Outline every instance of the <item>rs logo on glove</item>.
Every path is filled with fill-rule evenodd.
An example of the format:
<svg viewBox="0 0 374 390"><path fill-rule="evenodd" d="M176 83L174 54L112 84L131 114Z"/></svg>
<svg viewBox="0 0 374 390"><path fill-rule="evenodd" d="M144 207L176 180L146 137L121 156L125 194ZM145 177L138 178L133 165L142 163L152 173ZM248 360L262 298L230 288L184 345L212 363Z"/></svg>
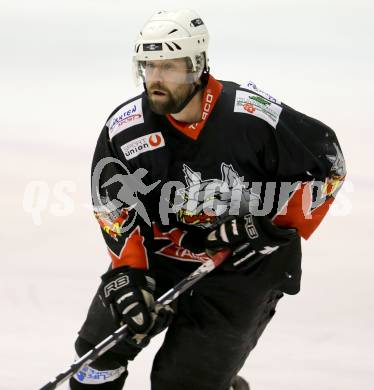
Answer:
<svg viewBox="0 0 374 390"><path fill-rule="evenodd" d="M245 228L250 239L254 239L259 237L259 235L254 225L254 223L253 218L251 214L249 214L244 217L245 221ZM235 219L234 221L236 221Z"/></svg>
<svg viewBox="0 0 374 390"><path fill-rule="evenodd" d="M137 346L145 346L153 336L160 332L168 326L172 320L173 310L170 306L166 305L155 304L153 295L156 287L155 281L151 275L147 270L137 269L126 266L120 267L108 270L102 277L102 282L99 289L99 295L104 305L108 307L115 321L120 325L127 324L129 328L131 342L136 342Z"/></svg>
<svg viewBox="0 0 374 390"><path fill-rule="evenodd" d="M230 249L232 254L230 260L225 262L226 269L230 269L229 264L235 269L247 270L264 257L270 255L281 247L287 245L298 236L296 229L288 229L280 228L273 224L269 218L264 216L255 216L251 214L247 215L229 219L224 222L217 228L208 234L205 244L207 253L211 256L218 251L225 247Z"/></svg>
<svg viewBox="0 0 374 390"><path fill-rule="evenodd" d="M114 291L121 289L123 287L128 285L129 283L129 279L127 275L122 275L117 278L118 279L113 280L104 287L104 293L106 298L108 298L109 297L111 292Z"/></svg>

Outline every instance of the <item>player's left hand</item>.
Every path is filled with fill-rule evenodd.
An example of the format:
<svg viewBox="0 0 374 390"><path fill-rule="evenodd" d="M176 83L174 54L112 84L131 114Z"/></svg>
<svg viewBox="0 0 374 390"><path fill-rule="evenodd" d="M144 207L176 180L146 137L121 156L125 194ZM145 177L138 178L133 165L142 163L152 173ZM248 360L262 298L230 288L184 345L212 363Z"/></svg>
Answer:
<svg viewBox="0 0 374 390"><path fill-rule="evenodd" d="M251 267L265 256L269 255L279 249L279 248L288 244L298 236L296 229L290 229L280 228L273 224L269 218L265 216L255 216L250 213L242 217L237 217L227 220L220 225L207 236L206 243L206 251L210 256L223 248L229 248L233 254L228 261L234 269L238 269L245 270Z"/></svg>

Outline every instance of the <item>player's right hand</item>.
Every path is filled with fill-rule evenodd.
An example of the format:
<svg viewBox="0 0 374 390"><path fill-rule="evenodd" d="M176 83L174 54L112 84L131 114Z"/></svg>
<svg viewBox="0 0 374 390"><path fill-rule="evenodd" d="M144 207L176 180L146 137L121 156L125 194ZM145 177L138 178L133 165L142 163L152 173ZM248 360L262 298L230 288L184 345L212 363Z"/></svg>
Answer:
<svg viewBox="0 0 374 390"><path fill-rule="evenodd" d="M264 257L276 251L281 247L287 245L299 235L295 229L278 228L267 216L255 216L251 214L247 215L229 219L225 221L214 230L209 233L205 242L206 248L206 252L210 255L224 248L230 248L232 255L229 262L225 262L226 269L247 270Z"/></svg>

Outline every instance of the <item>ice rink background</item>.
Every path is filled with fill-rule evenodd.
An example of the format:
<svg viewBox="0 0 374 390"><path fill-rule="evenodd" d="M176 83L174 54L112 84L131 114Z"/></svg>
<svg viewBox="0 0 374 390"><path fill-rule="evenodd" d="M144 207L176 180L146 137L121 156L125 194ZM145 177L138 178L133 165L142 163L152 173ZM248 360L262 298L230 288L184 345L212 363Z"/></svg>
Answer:
<svg viewBox="0 0 374 390"><path fill-rule="evenodd" d="M357 390L374 388L373 217L374 180L372 171L373 159L373 73L374 63L373 40L374 5L370 0L344 1L331 0L297 1L177 1L133 2L118 0L36 0L32 1L0 0L0 140L2 222L0 228L1 242L0 297L0 390L37 389L67 366L74 358L73 343L101 275L109 261L99 229L90 211L90 164L97 136L108 114L120 103L137 93L131 78L131 52L136 35L144 22L156 9L195 8L208 26L211 35L210 60L212 74L217 78L234 80L238 82L253 80L263 89L295 108L321 120L336 130L346 157L349 175L330 215L310 240L304 243L303 282L300 295L283 299L279 305L277 314L241 372L251 381L254 390ZM153 355L160 343L160 337L131 364L127 389L151 389L148 378ZM38 192L32 191L34 181L38 182Z"/></svg>

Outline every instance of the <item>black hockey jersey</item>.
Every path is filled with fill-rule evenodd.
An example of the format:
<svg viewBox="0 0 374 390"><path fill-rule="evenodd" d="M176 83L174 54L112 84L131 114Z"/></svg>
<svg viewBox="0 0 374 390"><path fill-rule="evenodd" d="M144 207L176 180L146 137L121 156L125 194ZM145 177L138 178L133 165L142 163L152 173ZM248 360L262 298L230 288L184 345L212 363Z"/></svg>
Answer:
<svg viewBox="0 0 374 390"><path fill-rule="evenodd" d="M145 93L122 104L110 115L99 137L92 165L92 193L95 215L102 229L114 267L125 265L147 269L152 258L159 256L170 261L184 263L204 262L207 258L204 249L204 240L210 229L218 224L222 216L249 211L269 216L279 226L296 228L302 237L308 238L324 217L345 177L345 164L339 144L334 133L328 126L289 107L250 83L242 85L226 81L217 81L211 75L204 91L201 121L193 124L179 123L170 116L158 115L151 111Z"/></svg>

